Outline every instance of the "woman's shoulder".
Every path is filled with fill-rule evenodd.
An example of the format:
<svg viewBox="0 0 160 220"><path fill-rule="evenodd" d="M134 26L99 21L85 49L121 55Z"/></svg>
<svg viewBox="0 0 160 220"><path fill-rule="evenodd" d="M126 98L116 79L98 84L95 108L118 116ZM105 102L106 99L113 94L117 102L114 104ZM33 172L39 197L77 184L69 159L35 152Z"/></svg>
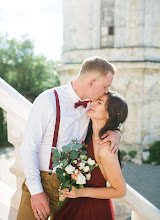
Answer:
<svg viewBox="0 0 160 220"><path fill-rule="evenodd" d="M118 157L117 153L115 156L114 152L113 154L109 148L111 144L112 143L108 142L104 144L100 147L102 148L99 148L98 152L98 156L101 158L114 159Z"/></svg>

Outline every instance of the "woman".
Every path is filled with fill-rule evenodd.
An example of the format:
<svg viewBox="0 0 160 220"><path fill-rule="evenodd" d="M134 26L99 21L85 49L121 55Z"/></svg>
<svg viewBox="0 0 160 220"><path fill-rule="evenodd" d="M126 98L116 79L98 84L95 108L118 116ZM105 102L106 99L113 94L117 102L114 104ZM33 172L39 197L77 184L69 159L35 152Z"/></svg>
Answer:
<svg viewBox="0 0 160 220"><path fill-rule="evenodd" d="M91 174L91 180L87 181L87 183L84 188L77 189L73 186L71 192L67 189L62 190L63 196L70 198L67 204L63 208L55 217L54 219L59 220L63 219L64 220L80 220L102 220L106 219L109 220L113 220L114 218L113 206L112 205L111 198L117 198L124 197L126 193L126 186L124 178L121 170L123 161L120 152L116 155L112 154L109 150L110 142L104 145L100 145L100 141L103 134L108 130L118 130L120 125L126 120L128 113L128 109L127 105L125 101L121 96L114 92L109 92L109 93L96 101L91 103L91 107L87 114L91 118L91 122L89 126L88 133L86 139L86 143L88 143L87 152L88 150L88 156L95 160L99 166L94 169ZM106 187L106 183L108 180L110 184L110 187Z"/></svg>

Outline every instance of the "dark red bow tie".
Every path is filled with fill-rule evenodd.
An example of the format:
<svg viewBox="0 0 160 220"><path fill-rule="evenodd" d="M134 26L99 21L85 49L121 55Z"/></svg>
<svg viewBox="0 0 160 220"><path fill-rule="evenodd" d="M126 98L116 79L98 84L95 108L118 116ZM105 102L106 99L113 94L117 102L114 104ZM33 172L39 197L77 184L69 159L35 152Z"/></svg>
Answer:
<svg viewBox="0 0 160 220"><path fill-rule="evenodd" d="M80 106L83 106L85 109L87 107L87 103L88 103L92 102L89 100L87 101L82 101L76 102L74 106L75 108L75 109Z"/></svg>

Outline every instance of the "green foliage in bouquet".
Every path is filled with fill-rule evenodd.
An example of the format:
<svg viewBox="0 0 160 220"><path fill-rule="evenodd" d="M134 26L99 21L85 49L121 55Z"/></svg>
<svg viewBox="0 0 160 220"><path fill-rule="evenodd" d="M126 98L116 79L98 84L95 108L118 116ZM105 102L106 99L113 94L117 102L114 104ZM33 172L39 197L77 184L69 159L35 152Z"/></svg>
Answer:
<svg viewBox="0 0 160 220"><path fill-rule="evenodd" d="M86 149L87 145L78 143L76 140L72 140L68 145L62 147L62 152L57 149L52 149L53 156L52 157L53 164L53 168L56 167L56 173L58 177L60 185L61 185L61 190L66 189L64 188L69 188L69 193L72 189L72 185L78 189L83 186L86 182L86 181L91 179L91 172L94 168L98 166L98 165L95 161L90 158L88 158ZM61 204L60 200L58 204Z"/></svg>

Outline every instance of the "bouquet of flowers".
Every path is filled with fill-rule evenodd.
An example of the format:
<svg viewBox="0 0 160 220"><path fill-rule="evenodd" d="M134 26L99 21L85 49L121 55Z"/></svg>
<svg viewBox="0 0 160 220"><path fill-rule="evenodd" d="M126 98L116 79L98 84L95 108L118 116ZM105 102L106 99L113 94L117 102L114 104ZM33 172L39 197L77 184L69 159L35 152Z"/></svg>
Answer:
<svg viewBox="0 0 160 220"><path fill-rule="evenodd" d="M53 168L56 167L56 173L58 177L60 185L62 190L65 188L69 188L69 193L72 189L72 185L73 186L79 189L81 186L81 188L85 187L82 185L86 184L86 181L91 179L91 172L94 168L98 166L98 165L95 161L90 158L88 158L86 149L87 145L85 145L83 141L82 144L78 143L76 140L72 140L68 145L62 147L62 152L57 149L52 149L53 154L52 158L53 164ZM59 198L58 206L62 204L65 197L64 197L60 195Z"/></svg>

